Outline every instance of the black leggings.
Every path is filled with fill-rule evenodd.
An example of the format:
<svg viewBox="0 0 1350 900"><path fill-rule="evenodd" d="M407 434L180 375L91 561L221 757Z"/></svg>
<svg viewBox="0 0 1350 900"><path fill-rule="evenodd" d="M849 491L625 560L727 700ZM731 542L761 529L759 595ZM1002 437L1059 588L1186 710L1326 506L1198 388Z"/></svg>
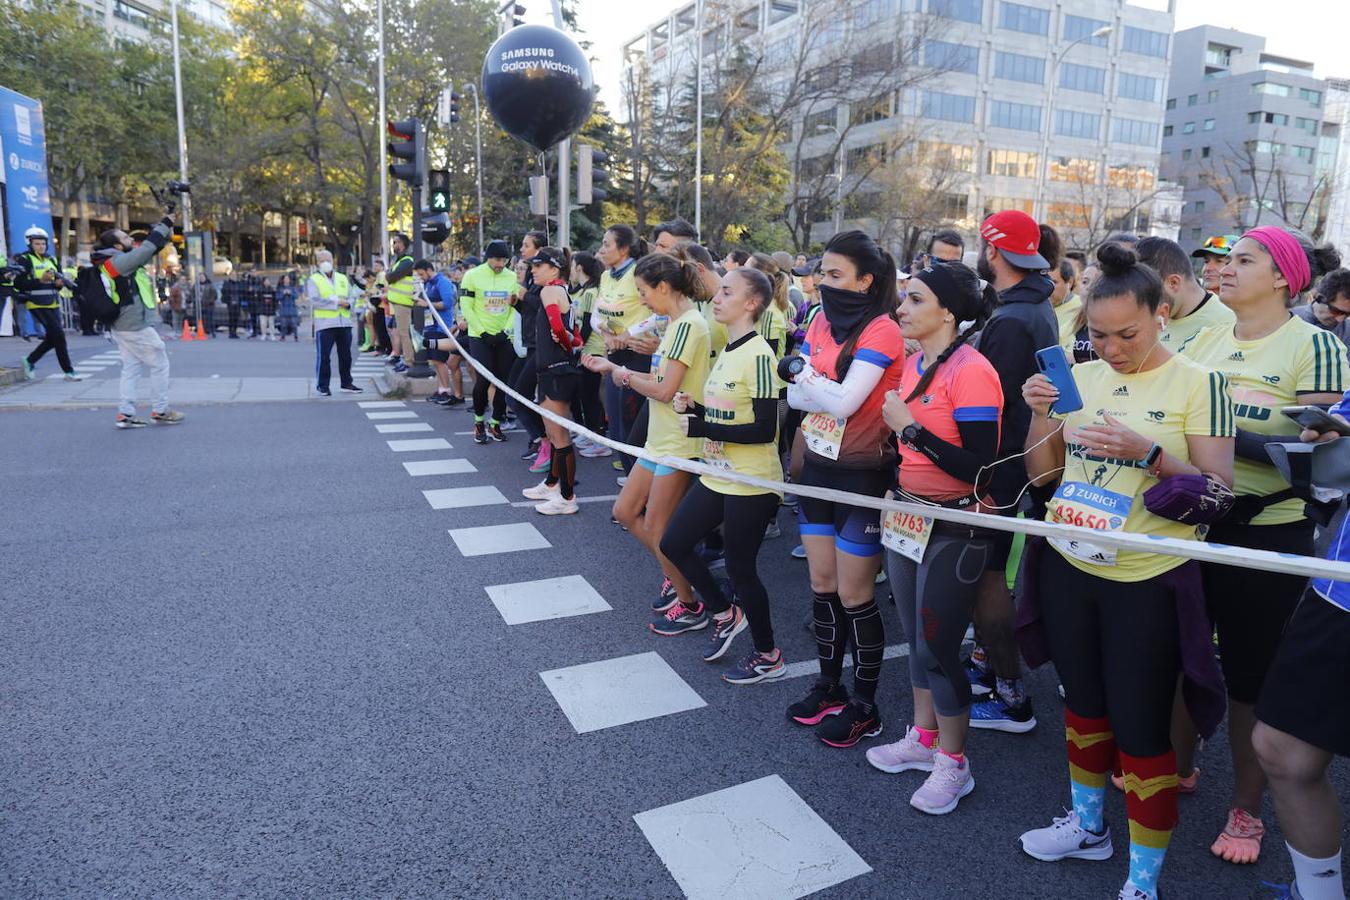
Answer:
<svg viewBox="0 0 1350 900"><path fill-rule="evenodd" d="M579 390L572 402L572 417L574 421L597 433L604 433L605 415L600 396L603 375L583 368L580 372Z"/></svg>
<svg viewBox="0 0 1350 900"><path fill-rule="evenodd" d="M509 383L514 390L531 400L535 400L538 382L535 351L529 348L526 357L516 359L510 371ZM512 397L508 399L509 404L532 440L543 438L544 433L542 417Z"/></svg>
<svg viewBox="0 0 1350 900"><path fill-rule="evenodd" d="M886 552L889 581L899 615L910 644L909 669L913 688L930 690L937 713L950 718L962 714L971 704L971 688L960 657L961 645L973 615L979 584L993 545L991 533L936 522L921 564L890 550Z"/></svg>
<svg viewBox="0 0 1350 900"><path fill-rule="evenodd" d="M473 358L504 383L508 383L512 368L517 358L510 341L504 334L496 333L470 339L470 351ZM487 409L489 380L481 375L475 381L473 392L473 411L477 419L482 418ZM492 421L501 422L505 419L507 395L504 390L498 389L495 393L492 406Z"/></svg>
<svg viewBox="0 0 1350 900"><path fill-rule="evenodd" d="M735 592L737 601L746 614L756 650L770 654L776 647L772 626L767 592L757 573L757 557L767 525L780 502L777 494L732 495L713 491L699 480L693 484L672 516L660 544L661 551L690 583L713 613L724 613L731 604L695 550L696 545L720 525L725 525L725 554L726 570Z"/></svg>
<svg viewBox="0 0 1350 900"><path fill-rule="evenodd" d="M1037 586L1051 655L1063 685L1067 707L1081 718L1108 718L1120 752L1137 757L1151 757L1169 753L1172 705L1181 668L1179 630L1176 603L1171 589L1158 578L1137 582L1117 582L1085 573L1069 563L1054 549L1047 546L1042 551Z"/></svg>
<svg viewBox="0 0 1350 900"><path fill-rule="evenodd" d="M65 334L60 320L59 309L51 308L49 309L34 309L30 311L33 318L44 329L44 339L28 356L29 366L34 366L48 350L55 350L58 363L62 371L68 373L74 370L69 357Z"/></svg>

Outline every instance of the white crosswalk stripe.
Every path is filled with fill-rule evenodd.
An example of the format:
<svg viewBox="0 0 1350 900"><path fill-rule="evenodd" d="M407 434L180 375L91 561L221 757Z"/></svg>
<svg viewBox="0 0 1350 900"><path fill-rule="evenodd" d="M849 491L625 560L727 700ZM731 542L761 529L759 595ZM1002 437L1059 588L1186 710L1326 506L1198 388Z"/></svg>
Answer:
<svg viewBox="0 0 1350 900"><path fill-rule="evenodd" d="M548 548L553 545L530 523L514 523L510 524L454 529L447 531L462 555L469 557Z"/></svg>
<svg viewBox="0 0 1350 900"><path fill-rule="evenodd" d="M402 401L361 401L356 404L360 409L380 409L403 408L406 404Z"/></svg>
<svg viewBox="0 0 1350 900"><path fill-rule="evenodd" d="M440 510L502 504L507 502L506 498L495 486L475 486L469 487L426 490L422 492L427 501L433 509Z"/></svg>
<svg viewBox="0 0 1350 900"><path fill-rule="evenodd" d="M643 653L542 672L540 676L570 723L579 734L700 708L708 704L669 665L657 652Z"/></svg>
<svg viewBox="0 0 1350 900"><path fill-rule="evenodd" d="M451 459L416 461L402 463L409 476L420 476L466 474L478 472L477 468L468 459Z"/></svg>
<svg viewBox="0 0 1350 900"><path fill-rule="evenodd" d="M432 439L422 439L390 440L386 442L390 450L397 452L409 452L452 449L452 444L443 438L434 438Z"/></svg>
<svg viewBox="0 0 1350 900"><path fill-rule="evenodd" d="M397 433L424 432L429 432L434 430L430 424L424 423L400 423L398 424L384 424L375 426L378 433L384 434Z"/></svg>
<svg viewBox="0 0 1350 900"><path fill-rule="evenodd" d="M419 418L415 412L408 410L402 411L376 411L366 412L367 420L415 419Z"/></svg>
<svg viewBox="0 0 1350 900"><path fill-rule="evenodd" d="M582 575L569 575L555 578L486 587L486 592L508 626L607 611L613 609Z"/></svg>

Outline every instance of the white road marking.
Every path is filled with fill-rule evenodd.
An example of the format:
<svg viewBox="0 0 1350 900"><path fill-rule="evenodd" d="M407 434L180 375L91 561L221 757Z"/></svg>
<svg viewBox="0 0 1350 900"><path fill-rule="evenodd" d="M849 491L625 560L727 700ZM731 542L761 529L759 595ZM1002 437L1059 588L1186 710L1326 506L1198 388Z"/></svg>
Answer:
<svg viewBox="0 0 1350 900"><path fill-rule="evenodd" d="M424 423L403 423L399 424L391 424L375 425L377 432L383 434L396 433L429 432L434 430L430 424Z"/></svg>
<svg viewBox="0 0 1350 900"><path fill-rule="evenodd" d="M574 497L579 504L592 503L611 503L618 499L618 495L602 495L600 496L580 496ZM531 508L538 505L543 501L531 500L510 503L513 508Z"/></svg>
<svg viewBox="0 0 1350 900"><path fill-rule="evenodd" d="M540 676L576 731L584 733L704 707L707 703L654 651L541 672Z"/></svg>
<svg viewBox="0 0 1350 900"><path fill-rule="evenodd" d="M360 409L384 409L403 408L406 404L402 401L361 401L356 404Z"/></svg>
<svg viewBox="0 0 1350 900"><path fill-rule="evenodd" d="M819 674L819 661L814 658L807 660L786 664L785 673L779 680ZM910 650L908 643L886 646L882 659L887 660L908 657ZM843 661L844 668L853 666L851 655L846 655Z"/></svg>
<svg viewBox="0 0 1350 900"><path fill-rule="evenodd" d="M452 445L446 440L442 438L432 439L390 440L386 442L390 449L395 452L426 451L451 449Z"/></svg>
<svg viewBox="0 0 1350 900"><path fill-rule="evenodd" d="M519 551L551 548L552 544L530 523L514 523L508 524L456 529L449 529L448 533L462 554L467 557L498 554Z"/></svg>
<svg viewBox="0 0 1350 900"><path fill-rule="evenodd" d="M408 462L402 463L409 476L421 476L463 474L473 473L478 470L468 459L454 459L430 460Z"/></svg>
<svg viewBox="0 0 1350 900"><path fill-rule="evenodd" d="M486 591L507 625L513 625L607 611L613 609L584 577L576 574L554 578L485 587Z"/></svg>
<svg viewBox="0 0 1350 900"><path fill-rule="evenodd" d="M427 490L421 491L432 508L436 510L463 508L507 503L506 498L495 486L473 486L469 487Z"/></svg>
<svg viewBox="0 0 1350 900"><path fill-rule="evenodd" d="M410 410L402 410L392 411L373 411L365 413L367 420L415 419L419 418L415 412Z"/></svg>

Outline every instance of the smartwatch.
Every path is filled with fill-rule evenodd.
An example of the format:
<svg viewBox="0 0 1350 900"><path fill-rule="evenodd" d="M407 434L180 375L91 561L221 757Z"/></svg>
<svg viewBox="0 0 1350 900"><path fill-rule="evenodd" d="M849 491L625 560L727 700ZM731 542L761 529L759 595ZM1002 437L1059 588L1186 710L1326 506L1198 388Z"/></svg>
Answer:
<svg viewBox="0 0 1350 900"><path fill-rule="evenodd" d="M907 444L912 446L916 446L916 442L922 430L917 424L911 423L903 428L900 436L902 441Z"/></svg>
<svg viewBox="0 0 1350 900"><path fill-rule="evenodd" d="M1163 453L1163 449L1159 443L1154 442L1146 455L1142 460L1146 469L1152 474L1157 475L1155 469L1160 463Z"/></svg>

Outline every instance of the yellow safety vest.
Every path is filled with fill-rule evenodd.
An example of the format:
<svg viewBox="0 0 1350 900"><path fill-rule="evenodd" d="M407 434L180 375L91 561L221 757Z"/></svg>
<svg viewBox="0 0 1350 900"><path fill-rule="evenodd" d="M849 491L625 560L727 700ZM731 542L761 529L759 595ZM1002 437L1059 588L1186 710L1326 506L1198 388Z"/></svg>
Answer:
<svg viewBox="0 0 1350 900"><path fill-rule="evenodd" d="M351 295L348 281L342 273L334 272L330 279L317 272L310 275L310 280L315 286L321 298L326 301L335 295L339 301L347 299ZM326 319L343 317L349 314L348 310L315 308L312 313L314 319Z"/></svg>
<svg viewBox="0 0 1350 900"><path fill-rule="evenodd" d="M156 300L153 286L147 273L143 268L135 270L133 277L137 290L143 304L147 309L154 310L156 306ZM99 268L99 274L110 297L114 303L120 306L122 302L117 286L117 279L109 277L101 262Z"/></svg>
<svg viewBox="0 0 1350 900"><path fill-rule="evenodd" d="M54 260L39 256L30 251L19 256L26 256L31 262L34 278L40 279L46 271L58 272L58 267ZM26 299L25 304L28 310L55 308L59 306L59 295L57 287L53 284L54 293L50 295L51 302L47 303Z"/></svg>
<svg viewBox="0 0 1350 900"><path fill-rule="evenodd" d="M410 307L414 305L414 277L410 275L400 281L388 284L387 295L389 302L399 305ZM397 268L405 259L411 264L412 260L411 256L403 256L396 261L393 268Z"/></svg>

